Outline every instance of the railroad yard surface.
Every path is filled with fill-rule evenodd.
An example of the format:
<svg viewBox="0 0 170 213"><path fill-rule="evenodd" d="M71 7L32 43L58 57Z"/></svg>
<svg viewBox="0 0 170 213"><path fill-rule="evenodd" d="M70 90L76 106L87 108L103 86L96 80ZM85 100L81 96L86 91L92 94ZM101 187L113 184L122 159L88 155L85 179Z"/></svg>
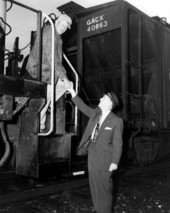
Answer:
<svg viewBox="0 0 170 213"><path fill-rule="evenodd" d="M15 177L7 181L3 177L0 186L0 213L72 213L91 213L93 207L87 179L78 179L65 184L65 183L56 184L55 181L48 182L42 182L32 181L22 177ZM166 163L159 166L149 167L148 169L140 168L124 174L119 173L114 177L115 185L115 196L114 202L115 206L114 213L170 213L170 164Z"/></svg>

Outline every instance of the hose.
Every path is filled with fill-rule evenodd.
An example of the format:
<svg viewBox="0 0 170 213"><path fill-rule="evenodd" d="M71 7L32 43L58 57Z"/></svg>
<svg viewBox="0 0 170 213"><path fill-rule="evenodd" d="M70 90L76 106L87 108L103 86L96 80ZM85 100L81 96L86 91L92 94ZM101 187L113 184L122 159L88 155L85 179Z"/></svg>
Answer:
<svg viewBox="0 0 170 213"><path fill-rule="evenodd" d="M10 155L10 144L7 137L5 130L5 122L0 122L0 129L3 140L3 141L5 144L5 152L3 156L0 160L0 167L2 167L7 161Z"/></svg>

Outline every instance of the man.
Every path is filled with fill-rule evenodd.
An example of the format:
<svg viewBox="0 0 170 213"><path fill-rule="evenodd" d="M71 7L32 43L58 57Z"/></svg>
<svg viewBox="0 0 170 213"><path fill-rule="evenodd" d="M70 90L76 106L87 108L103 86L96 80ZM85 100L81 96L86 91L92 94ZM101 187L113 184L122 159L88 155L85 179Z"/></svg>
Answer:
<svg viewBox="0 0 170 213"><path fill-rule="evenodd" d="M79 109L81 111L89 117L89 120L78 149L79 151L83 144L88 140L90 141L88 148L88 166L90 189L91 191L94 208L97 213L112 213L113 198L112 191L113 187L112 176L113 171L117 170L122 151L122 144L123 120L116 115L110 111L119 104L118 98L113 92L107 93L100 99L100 102L97 108L91 108L84 103L78 96L74 91L72 82L66 84L66 89L70 92L72 96L72 100ZM96 137L96 127L99 123L99 129Z"/></svg>
<svg viewBox="0 0 170 213"><path fill-rule="evenodd" d="M54 49L54 54L55 84L57 84L56 89L56 95L55 100L59 99L65 92L65 81L67 81L66 71L65 70L62 64L62 40L61 36L68 28L70 29L72 22L71 18L67 15L65 14L61 14L55 22L55 28ZM47 102L45 106L41 112L41 123L40 121L41 126L40 129L42 130L45 128L46 112L50 104L51 100L50 96L51 90L51 69L52 53L51 55L52 49L52 31L51 26L50 24L46 24L43 28L42 37L42 81L46 82L48 84L47 87ZM33 47L30 53L26 69L28 71L32 78L37 78L37 74L38 54L38 50L39 46L38 39L36 39Z"/></svg>

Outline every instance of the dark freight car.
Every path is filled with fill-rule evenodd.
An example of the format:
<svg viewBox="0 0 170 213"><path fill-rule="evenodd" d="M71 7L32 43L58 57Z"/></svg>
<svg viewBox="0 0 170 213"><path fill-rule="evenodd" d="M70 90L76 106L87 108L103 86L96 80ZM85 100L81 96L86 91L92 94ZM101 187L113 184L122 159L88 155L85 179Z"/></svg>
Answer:
<svg viewBox="0 0 170 213"><path fill-rule="evenodd" d="M130 159L140 164L147 164L153 162L154 160L167 157L169 153L170 107L170 82L170 27L165 18L153 17L151 18L130 4L124 1L115 1L109 3L90 8L78 15L78 53L77 55L78 67L86 93L92 104L96 104L96 101L101 97L103 93L113 90L120 98L123 106L117 111L122 114L126 127L124 141L124 147Z"/></svg>

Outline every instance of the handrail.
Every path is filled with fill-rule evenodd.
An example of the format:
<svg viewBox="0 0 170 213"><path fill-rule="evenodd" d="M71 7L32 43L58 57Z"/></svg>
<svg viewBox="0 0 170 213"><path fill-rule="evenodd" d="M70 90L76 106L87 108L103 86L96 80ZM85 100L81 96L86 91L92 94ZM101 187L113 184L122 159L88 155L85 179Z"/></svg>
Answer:
<svg viewBox="0 0 170 213"><path fill-rule="evenodd" d="M64 53L63 56L66 61L74 73L76 78L75 91L77 94L78 90L78 78L79 80L78 75L76 71L68 59ZM77 133L78 125L78 109L75 105L75 133Z"/></svg>
<svg viewBox="0 0 170 213"><path fill-rule="evenodd" d="M51 49L52 53L51 69L51 104L50 119L50 128L47 132L39 133L37 134L40 136L47 136L51 134L54 128L54 86L55 88L54 79L54 25L50 17L47 15L43 13L42 15L45 16L50 23L52 28L52 51Z"/></svg>
<svg viewBox="0 0 170 213"><path fill-rule="evenodd" d="M52 133L52 132L54 128L54 86L55 88L54 79L54 24L49 16L44 13L42 13L43 16L45 16L51 25L52 29L52 51L51 49L52 54L51 71L51 111L50 116L51 114L50 119L50 128L48 132L42 133L38 133L39 136L47 136ZM40 14L40 18L41 18L41 11L30 7L13 0L5 0L22 7L38 14ZM41 30L41 25L40 28ZM39 78L38 80L40 80ZM40 76L40 73L39 74Z"/></svg>
<svg viewBox="0 0 170 213"><path fill-rule="evenodd" d="M47 136L52 133L52 132L54 128L54 86L55 88L54 79L54 25L52 21L49 16L44 13L42 13L43 17L44 15L50 23L52 28L52 54L51 71L51 103L50 124L50 128L48 132L42 133L38 133L39 136ZM22 7L36 13L41 13L41 11L35 9L20 3L20 2L12 0L5 0ZM75 88L76 94L78 91L78 75L76 71L64 53L63 56L74 73L76 77L76 83ZM78 109L79 108L75 107L75 133L77 133L78 119Z"/></svg>
<svg viewBox="0 0 170 213"><path fill-rule="evenodd" d="M4 1L8 1L12 3L13 4L15 4L29 10L36 13L40 13L38 12L40 11L33 8L23 4L17 1L11 0L6 0Z"/></svg>

